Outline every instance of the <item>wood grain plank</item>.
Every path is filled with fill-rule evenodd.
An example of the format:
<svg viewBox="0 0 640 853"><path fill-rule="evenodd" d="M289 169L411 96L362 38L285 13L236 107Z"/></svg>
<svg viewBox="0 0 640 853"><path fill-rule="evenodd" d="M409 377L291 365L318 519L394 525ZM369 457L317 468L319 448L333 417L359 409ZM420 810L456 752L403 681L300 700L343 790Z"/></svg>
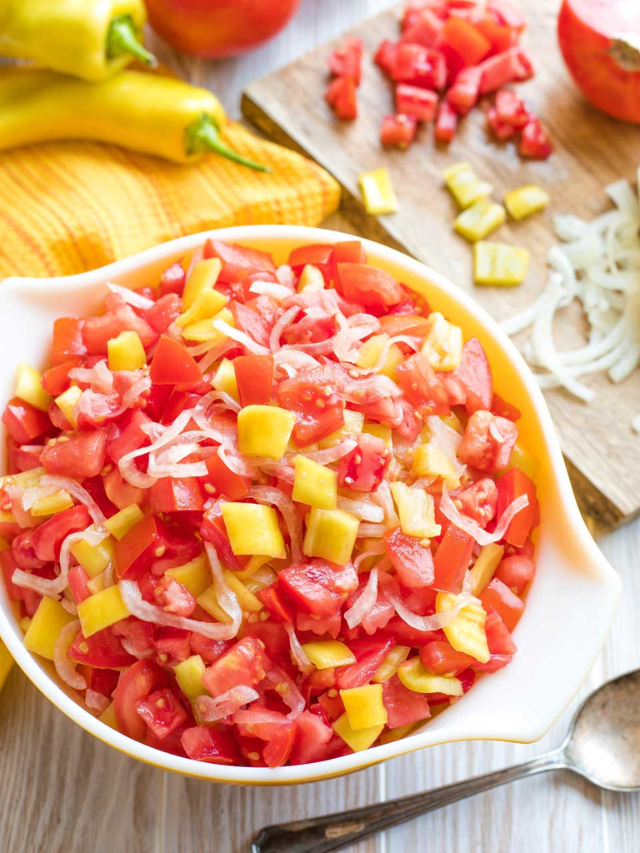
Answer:
<svg viewBox="0 0 640 853"><path fill-rule="evenodd" d="M525 43L537 62L537 78L521 87L529 104L544 118L556 143L557 153L546 163L521 161L512 145L497 145L487 136L482 115L477 110L463 122L461 131L449 149L434 147L430 128L420 128L417 142L409 150L381 152L378 141L381 116L393 110L389 87L377 69L367 62L359 97L360 114L357 122L338 122L319 95L326 78L326 59L332 45L325 45L292 64L248 86L243 101L244 115L269 135L312 156L336 176L344 189L343 210L366 236L397 246L441 271L470 293L499 320L512 316L533 301L546 280L545 258L552 242L551 216L559 211L592 217L608 208L603 186L620 177L634 178L640 147L640 128L621 124L591 110L580 98L563 67L555 41L556 0L527 4L529 27ZM598 405L585 406L561 390L550 391L547 396L568 462L580 475L575 480L591 510L605 523L613 525L640 513L640 485L627 461L638 456L638 440L629 427L640 401L640 371L616 387L604 376L592 376L586 382L598 393ZM494 185L496 199L516 186L533 181L551 189L554 201L547 212L524 223L506 224L497 237L530 248L533 261L527 281L519 288L475 288L471 283L471 248L452 231L454 204L442 187L441 173L446 164L470 159L477 171ZM397 214L376 219L365 214L357 184L358 174L383 165L388 167L402 206ZM369 57L383 38L398 39L397 13L384 13L356 27ZM583 322L571 309L558 322L558 338L567 349L580 341Z"/></svg>

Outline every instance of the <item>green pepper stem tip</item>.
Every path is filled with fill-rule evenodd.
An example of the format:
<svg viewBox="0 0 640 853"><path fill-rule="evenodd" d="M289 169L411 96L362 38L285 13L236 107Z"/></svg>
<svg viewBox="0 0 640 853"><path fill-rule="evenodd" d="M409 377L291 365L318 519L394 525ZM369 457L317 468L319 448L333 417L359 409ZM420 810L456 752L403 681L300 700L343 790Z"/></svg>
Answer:
<svg viewBox="0 0 640 853"><path fill-rule="evenodd" d="M112 60L124 55L128 55L135 58L149 67L155 68L159 65L155 56L145 48L138 38L134 21L130 15L122 15L113 19L110 25L107 38L107 58Z"/></svg>
<svg viewBox="0 0 640 853"><path fill-rule="evenodd" d="M239 154L223 142L219 136L219 131L212 119L203 115L194 127L190 137L190 147L192 151L205 150L210 150L236 163L258 171L268 173L272 171L270 167L251 160Z"/></svg>

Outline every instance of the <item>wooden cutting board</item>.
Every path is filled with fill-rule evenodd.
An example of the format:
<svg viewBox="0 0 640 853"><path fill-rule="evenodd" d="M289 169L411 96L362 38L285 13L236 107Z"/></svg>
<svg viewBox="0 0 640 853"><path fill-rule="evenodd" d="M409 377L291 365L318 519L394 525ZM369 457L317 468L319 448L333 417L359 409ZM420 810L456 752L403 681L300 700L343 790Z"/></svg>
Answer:
<svg viewBox="0 0 640 853"><path fill-rule="evenodd" d="M250 85L243 96L243 114L271 138L299 149L328 169L344 187L342 212L361 234L403 250L444 274L473 295L499 321L517 314L534 300L546 283L546 251L555 241L551 227L552 214L564 212L592 218L608 208L603 186L621 177L633 180L640 162L640 127L621 124L595 111L583 101L566 72L556 42L555 21L559 0L540 0L525 5L529 26L523 41L535 61L536 77L518 88L530 106L540 115L555 141L556 151L547 162L521 161L512 143L497 144L485 130L484 110L475 110L461 122L459 133L449 148L435 146L431 127L420 127L416 143L406 151L380 149L379 130L383 115L393 112L392 88L371 59L381 39L398 40L401 6L368 20L349 32L365 42L364 77L358 94L359 116L355 122L338 122L322 98L328 80L326 58L342 37ZM640 370L616 386L604 375L587 378L586 383L597 392L596 400L587 406L560 389L546 393L576 490L584 508L601 523L612 527L640 513L640 437L631 431L631 418L640 412ZM513 289L475 287L472 282L472 253L470 245L451 230L456 206L442 185L442 171L448 164L469 160L479 175L493 183L498 201L509 190L527 183L539 183L552 194L552 203L545 212L523 222L503 225L491 238L527 247L533 255L527 282ZM401 206L397 214L374 218L365 212L356 180L361 173L383 166L388 167ZM562 349L579 345L586 325L575 305L564 313L555 330Z"/></svg>

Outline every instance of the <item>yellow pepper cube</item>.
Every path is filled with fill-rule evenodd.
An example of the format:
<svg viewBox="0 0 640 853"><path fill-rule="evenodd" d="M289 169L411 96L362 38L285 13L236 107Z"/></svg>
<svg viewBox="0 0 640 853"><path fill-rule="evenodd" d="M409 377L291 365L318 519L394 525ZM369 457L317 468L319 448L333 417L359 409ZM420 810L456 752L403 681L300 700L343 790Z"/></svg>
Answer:
<svg viewBox="0 0 640 853"><path fill-rule="evenodd" d="M474 280L477 285L512 286L520 284L526 277L529 261L529 253L526 249L495 242L479 241L474 246Z"/></svg>
<svg viewBox="0 0 640 853"><path fill-rule="evenodd" d="M70 494L66 491L61 489L52 494L39 499L31 507L30 512L33 517L40 517L49 516L74 506L74 502Z"/></svg>
<svg viewBox="0 0 640 853"><path fill-rule="evenodd" d="M532 479L534 479L539 469L539 459L524 447L516 442L511 454L509 464L509 468L516 466L519 468Z"/></svg>
<svg viewBox="0 0 640 853"><path fill-rule="evenodd" d="M381 684L370 684L358 687L340 690L340 695L342 699L351 729L355 731L386 724L388 719L387 712L383 703L383 689Z"/></svg>
<svg viewBox="0 0 640 853"><path fill-rule="evenodd" d="M400 665L398 672L399 679L409 690L419 693L441 693L451 696L460 696L464 694L461 682L456 678L448 676L436 676L422 664L417 656Z"/></svg>
<svg viewBox="0 0 640 853"><path fill-rule="evenodd" d="M372 424L365 424L362 430L363 433L372 435L383 440L386 446L389 450L393 450L393 439L391 427L381 424L370 423Z"/></svg>
<svg viewBox="0 0 640 853"><path fill-rule="evenodd" d="M518 221L523 219L545 208L548 204L550 200L549 194L543 189L536 185L532 184L520 187L506 194L504 201L508 212L511 217Z"/></svg>
<svg viewBox="0 0 640 853"><path fill-rule="evenodd" d="M371 337L360 346L358 357L356 361L356 365L364 369L370 369L376 364L384 346L389 339L389 335L382 333Z"/></svg>
<svg viewBox="0 0 640 853"><path fill-rule="evenodd" d="M104 570L114 559L114 541L110 536L94 546L84 539L74 541L70 548L71 553L84 569L90 577L94 578Z"/></svg>
<svg viewBox="0 0 640 853"><path fill-rule="evenodd" d="M372 678L373 682L382 684L387 681L397 672L400 665L407 659L411 649L407 646L397 645L392 648Z"/></svg>
<svg viewBox="0 0 640 853"><path fill-rule="evenodd" d="M17 367L15 380L14 395L22 400L43 411L47 411L53 399L42 387L42 374L36 369L24 363L20 363Z"/></svg>
<svg viewBox="0 0 640 853"><path fill-rule="evenodd" d="M122 599L118 586L112 586L91 596L78 604L78 616L81 623L83 635L89 637L101 630L127 618L130 614Z"/></svg>
<svg viewBox="0 0 640 853"><path fill-rule="evenodd" d="M473 567L471 573L474 583L472 590L473 596L479 596L493 577L504 554L504 546L493 543L483 547L479 554Z"/></svg>
<svg viewBox="0 0 640 853"><path fill-rule="evenodd" d="M212 583L212 576L210 567L205 555L200 555L191 561L183 565L167 570L165 574L173 578L186 587L191 594L197 599Z"/></svg>
<svg viewBox="0 0 640 853"><path fill-rule="evenodd" d="M398 481L391 484L391 492L398 511L402 533L422 539L430 539L440 534L441 528L435 521L435 506L433 496L421 488L412 488Z"/></svg>
<svg viewBox="0 0 640 853"><path fill-rule="evenodd" d="M26 616L19 619L19 625L24 634L26 633L32 621L31 617Z"/></svg>
<svg viewBox="0 0 640 853"><path fill-rule="evenodd" d="M335 667L348 665L356 662L356 658L350 649L342 642L335 640L319 641L307 643L302 645L303 650L312 664L319 670L329 669Z"/></svg>
<svg viewBox="0 0 640 853"><path fill-rule="evenodd" d="M208 342L213 346L218 343L222 343L229 340L228 336L214 327L213 324L216 320L221 320L231 327L235 327L235 323L232 313L226 308L225 307L212 318L203 319L191 324L183 330L183 336L185 340L197 342Z"/></svg>
<svg viewBox="0 0 640 853"><path fill-rule="evenodd" d="M282 559L287 555L283 538L280 528L276 510L272 507L259 504L225 502L221 506L222 515L233 552L236 556L251 555L266 555Z"/></svg>
<svg viewBox="0 0 640 853"><path fill-rule="evenodd" d="M115 371L132 371L140 369L146 365L146 356L143 344L137 332L133 331L123 331L115 338L109 340L107 344L108 352L108 365L110 370Z"/></svg>
<svg viewBox="0 0 640 853"><path fill-rule="evenodd" d="M242 580L245 580L250 578L262 567L269 563L271 558L266 555L252 555L246 564L243 570L234 572L235 576Z"/></svg>
<svg viewBox="0 0 640 853"><path fill-rule="evenodd" d="M71 386L55 399L55 403L60 409L67 420L75 430L77 426L75 415L75 408L79 401L83 391L77 386Z"/></svg>
<svg viewBox="0 0 640 853"><path fill-rule="evenodd" d="M108 586L107 581L108 578L105 570L95 577L88 580L87 586L91 593L93 595L104 590Z"/></svg>
<svg viewBox="0 0 640 853"><path fill-rule="evenodd" d="M191 701L195 701L199 696L207 694L207 691L202 682L202 676L206 668L203 659L198 655L193 655L175 666L174 671L178 685L183 692Z"/></svg>
<svg viewBox="0 0 640 853"><path fill-rule="evenodd" d="M380 735L384 727L383 724L373 726L369 728L355 730L350 726L346 712L333 723L333 729L352 750L356 752L368 749L377 739Z"/></svg>
<svg viewBox="0 0 640 853"><path fill-rule="evenodd" d="M365 208L370 215L382 215L397 212L398 208L398 203L387 168L382 168L361 174L358 179L363 197Z"/></svg>
<svg viewBox="0 0 640 853"><path fill-rule="evenodd" d="M218 258L206 259L199 262L194 266L187 280L184 290L182 302L185 311L192 306L203 292L213 289L218 279L222 266Z"/></svg>
<svg viewBox="0 0 640 853"><path fill-rule="evenodd" d="M453 165L444 170L443 174L445 183L458 205L464 209L482 199L487 198L494 188L488 182L480 180L468 162L462 162Z"/></svg>
<svg viewBox="0 0 640 853"><path fill-rule="evenodd" d="M470 242L476 242L483 239L505 222L506 214L504 207L486 199L478 201L458 215L454 223L454 230Z"/></svg>
<svg viewBox="0 0 640 853"><path fill-rule="evenodd" d="M75 620L75 616L64 609L60 602L45 596L41 600L24 637L24 644L28 650L50 660L54 660L54 647L60 633L67 624Z"/></svg>
<svg viewBox="0 0 640 853"><path fill-rule="evenodd" d="M223 358L211 383L216 390L229 394L237 402L239 402L239 394L236 375L233 363L229 359Z"/></svg>
<svg viewBox="0 0 640 853"><path fill-rule="evenodd" d="M360 521L354 515L338 509L332 510L320 509L313 507L308 515L306 531L303 543L303 551L306 556L322 558L341 565L345 565L349 562L357 536Z"/></svg>
<svg viewBox="0 0 640 853"><path fill-rule="evenodd" d="M14 662L10 653L4 644L0 639L0 690L1 690L12 668Z"/></svg>
<svg viewBox="0 0 640 853"><path fill-rule="evenodd" d="M344 414L344 422L343 426L318 442L319 449L323 449L337 445L346 437L350 435L356 436L360 434L363 430L365 418L364 414L357 412L345 409Z"/></svg>
<svg viewBox="0 0 640 853"><path fill-rule="evenodd" d="M455 650L470 655L481 663L487 663L490 658L485 627L487 615L481 604L472 602L466 605L461 609L453 622L443 629L448 641ZM458 596L450 593L438 593L436 600L436 613L447 612L456 606Z"/></svg>
<svg viewBox="0 0 640 853"><path fill-rule="evenodd" d="M115 715L114 702L111 702L104 712L100 715L98 719L116 731L119 731L119 729Z"/></svg>
<svg viewBox="0 0 640 853"><path fill-rule="evenodd" d="M416 476L435 476L443 478L447 478L455 473L455 467L451 459L447 456L443 450L430 444L421 444L415 449L412 466L412 473Z"/></svg>
<svg viewBox="0 0 640 853"><path fill-rule="evenodd" d="M216 594L214 585L212 583L206 590L197 597L197 603L208 613L221 623L228 624L232 622L231 616L221 607Z"/></svg>
<svg viewBox="0 0 640 853"><path fill-rule="evenodd" d="M292 496L294 501L323 509L335 509L337 504L337 472L298 454L295 461L295 476Z"/></svg>
<svg viewBox="0 0 640 853"><path fill-rule="evenodd" d="M143 514L138 505L134 503L126 507L104 522L104 526L115 539L119 540L123 538L129 530L143 518Z"/></svg>
<svg viewBox="0 0 640 853"><path fill-rule="evenodd" d="M446 372L454 370L460 364L462 357L463 339L462 330L445 319L443 315L437 312L432 312L426 320L427 331L425 335L421 349L422 353L426 356L432 368L437 372Z"/></svg>
<svg viewBox="0 0 640 853"><path fill-rule="evenodd" d="M237 421L238 433L238 448L243 455L250 456L263 456L271 459L278 460L285 454L289 440L296 422L296 417L294 413L275 406L255 405L245 406L239 413ZM252 553L266 553L257 551Z"/></svg>
<svg viewBox="0 0 640 853"><path fill-rule="evenodd" d="M222 293L213 289L209 289L200 293L193 303L185 312L178 316L175 322L178 327L183 328L188 326L201 320L210 319L216 316L222 309L226 305L227 299Z"/></svg>
<svg viewBox="0 0 640 853"><path fill-rule="evenodd" d="M246 613L256 613L263 609L264 605L232 572L226 570L222 573L228 585L235 594L242 610Z"/></svg>
<svg viewBox="0 0 640 853"><path fill-rule="evenodd" d="M297 291L301 292L305 291L310 292L316 292L325 289L325 282L324 277L319 268L311 264L306 264L303 268L297 286Z"/></svg>

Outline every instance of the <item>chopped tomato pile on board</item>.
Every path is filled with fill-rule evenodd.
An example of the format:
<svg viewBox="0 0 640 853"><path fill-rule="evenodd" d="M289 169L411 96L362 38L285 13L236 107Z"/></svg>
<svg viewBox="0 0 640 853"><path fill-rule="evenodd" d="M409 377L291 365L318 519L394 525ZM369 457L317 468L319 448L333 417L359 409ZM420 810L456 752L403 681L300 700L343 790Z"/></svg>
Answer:
<svg viewBox="0 0 640 853"><path fill-rule="evenodd" d="M101 316L57 319L45 372L23 363L17 367L15 392L1 416L8 435L9 474L0 480L0 565L30 651L54 662L58 674L91 713L129 737L170 753L205 762L273 767L325 760L399 737L470 690L479 675L507 666L517 649L511 635L525 607L523 595L535 572L531 535L538 523L534 459L518 441L518 409L494 393L492 371L479 339L464 340L462 330L383 269L369 265L360 241L297 247L280 267L265 251L209 240L184 267L177 263L136 291L109 284Z"/></svg>

